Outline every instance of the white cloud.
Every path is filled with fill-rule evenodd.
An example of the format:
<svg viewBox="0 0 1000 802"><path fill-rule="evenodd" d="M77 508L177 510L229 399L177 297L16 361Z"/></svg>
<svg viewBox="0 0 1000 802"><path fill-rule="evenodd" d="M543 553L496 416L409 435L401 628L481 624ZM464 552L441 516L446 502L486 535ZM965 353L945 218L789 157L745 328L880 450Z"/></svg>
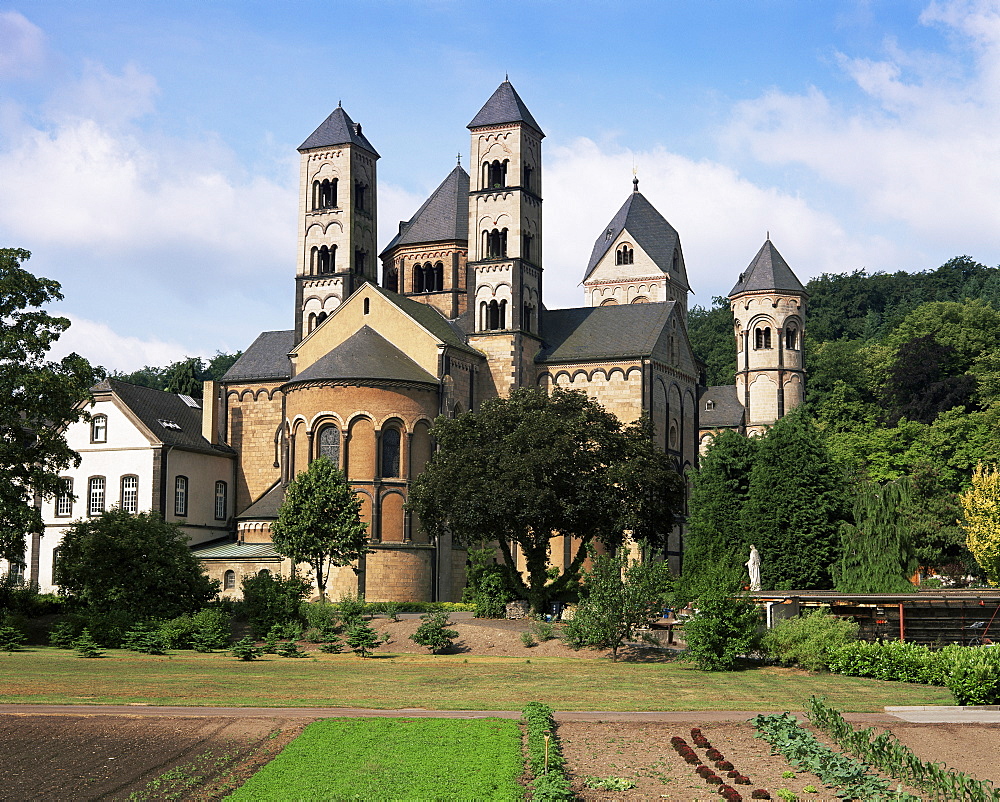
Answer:
<svg viewBox="0 0 1000 802"><path fill-rule="evenodd" d="M11 77L28 77L44 63L46 55L45 37L44 32L19 13L12 11L0 12L0 52L0 78Z"/></svg>
<svg viewBox="0 0 1000 802"><path fill-rule="evenodd" d="M145 366L165 366L188 356L195 356L176 343L165 342L156 338L144 340L134 336L124 336L117 333L105 323L97 322L69 314L62 314L71 320L71 325L61 336L49 353L50 359L59 359L75 351L95 365L101 365L109 370L125 372L130 372Z"/></svg>

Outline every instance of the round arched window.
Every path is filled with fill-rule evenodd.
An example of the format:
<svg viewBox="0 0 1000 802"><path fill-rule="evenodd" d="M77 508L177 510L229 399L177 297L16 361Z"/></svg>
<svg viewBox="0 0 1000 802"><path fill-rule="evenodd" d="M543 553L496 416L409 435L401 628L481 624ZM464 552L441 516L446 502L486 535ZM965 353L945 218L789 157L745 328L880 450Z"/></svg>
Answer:
<svg viewBox="0 0 1000 802"><path fill-rule="evenodd" d="M335 467L340 468L341 433L338 427L334 425L324 426L320 433L319 440L318 456L325 457L331 461Z"/></svg>

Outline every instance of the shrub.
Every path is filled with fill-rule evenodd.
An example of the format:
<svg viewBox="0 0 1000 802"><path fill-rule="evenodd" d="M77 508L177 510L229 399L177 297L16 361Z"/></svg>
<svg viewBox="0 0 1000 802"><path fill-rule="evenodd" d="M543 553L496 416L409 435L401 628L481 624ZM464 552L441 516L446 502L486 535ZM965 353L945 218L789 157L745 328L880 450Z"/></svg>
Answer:
<svg viewBox="0 0 1000 802"><path fill-rule="evenodd" d="M306 639L316 642L321 642L335 637L340 632L340 614L337 606L331 603L311 602L302 605L301 611L307 625Z"/></svg>
<svg viewBox="0 0 1000 802"><path fill-rule="evenodd" d="M166 645L157 625L150 623L141 623L136 625L126 633L123 642L123 648L141 653L159 655L166 654Z"/></svg>
<svg viewBox="0 0 1000 802"><path fill-rule="evenodd" d="M459 634L456 630L446 628L451 624L448 613L430 613L421 617L422 623L410 638L416 643L430 649L432 653L436 654L450 648Z"/></svg>
<svg viewBox="0 0 1000 802"><path fill-rule="evenodd" d="M832 615L824 608L803 616L784 620L764 635L762 645L766 652L784 665L797 665L807 670L816 672L827 670L834 653L843 645L857 640L859 625L853 620Z"/></svg>
<svg viewBox="0 0 1000 802"><path fill-rule="evenodd" d="M343 651L343 645L339 638L335 637L328 642L323 644L320 648L320 652L338 654Z"/></svg>
<svg viewBox="0 0 1000 802"><path fill-rule="evenodd" d="M203 609L192 615L180 616L160 624L159 631L168 648L181 649L193 649L199 651L210 651L217 648L225 648L231 640L231 614L228 609L220 606L211 606Z"/></svg>
<svg viewBox="0 0 1000 802"><path fill-rule="evenodd" d="M463 593L463 601L472 602L475 618L505 618L505 604L515 598L504 578L503 568L494 562L494 550L487 548L470 549L468 553L469 565L467 576L468 584Z"/></svg>
<svg viewBox="0 0 1000 802"><path fill-rule="evenodd" d="M267 573L245 576L242 581L243 606L252 634L256 637L261 637L277 624L298 623L303 599L310 589L309 583L303 578L296 576L285 578Z"/></svg>
<svg viewBox="0 0 1000 802"><path fill-rule="evenodd" d="M985 646L983 647L958 647L950 652L950 667L945 684L959 705L990 705L1000 703L1000 646Z"/></svg>
<svg viewBox="0 0 1000 802"><path fill-rule="evenodd" d="M93 638L90 633L89 629L85 628L80 635L73 642L73 648L78 652L78 656L86 658L99 658L105 655Z"/></svg>
<svg viewBox="0 0 1000 802"><path fill-rule="evenodd" d="M21 631L11 626L0 626L0 651L5 651L12 652L21 648L26 643L26 637Z"/></svg>
<svg viewBox="0 0 1000 802"><path fill-rule="evenodd" d="M401 611L399 605L394 602L385 603L385 606L382 611L382 614L386 615L389 620L394 622L399 620L399 614Z"/></svg>
<svg viewBox="0 0 1000 802"><path fill-rule="evenodd" d="M73 641L81 634L83 627L82 619L75 617L67 617L54 625L51 629L49 635L49 644L58 648L69 649L73 648Z"/></svg>
<svg viewBox="0 0 1000 802"><path fill-rule="evenodd" d="M536 646L536 642L533 634L529 631L523 631L520 635L521 642L526 648L530 648Z"/></svg>
<svg viewBox="0 0 1000 802"><path fill-rule="evenodd" d="M277 648L276 652L279 656L287 658L303 658L308 656L295 641L286 641Z"/></svg>
<svg viewBox="0 0 1000 802"><path fill-rule="evenodd" d="M347 630L345 640L354 653L363 658L367 657L372 650L388 640L388 636L383 639L368 622L358 619Z"/></svg>
<svg viewBox="0 0 1000 802"><path fill-rule="evenodd" d="M243 661L252 661L257 659L263 654L263 650L256 646L251 637L246 637L233 644L230 650L233 656Z"/></svg>
<svg viewBox="0 0 1000 802"><path fill-rule="evenodd" d="M695 662L699 669L710 671L735 669L738 658L755 650L758 642L758 631L760 616L758 608L746 595L729 593L722 586L704 590L697 603L697 613L684 624L684 633L688 648L684 658Z"/></svg>
<svg viewBox="0 0 1000 802"><path fill-rule="evenodd" d="M363 595L359 594L357 595L345 594L337 601L337 608L344 627L349 628L353 626L356 622L360 622L369 611Z"/></svg>
<svg viewBox="0 0 1000 802"><path fill-rule="evenodd" d="M531 633L537 638L539 642L545 642L554 639L556 636L555 628L552 624L542 621L537 621L531 627Z"/></svg>

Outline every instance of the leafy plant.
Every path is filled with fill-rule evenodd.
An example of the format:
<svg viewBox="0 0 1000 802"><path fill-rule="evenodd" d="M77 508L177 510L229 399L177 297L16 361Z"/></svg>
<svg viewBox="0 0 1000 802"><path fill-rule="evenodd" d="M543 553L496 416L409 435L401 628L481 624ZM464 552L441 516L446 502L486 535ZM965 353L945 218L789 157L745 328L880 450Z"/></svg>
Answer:
<svg viewBox="0 0 1000 802"><path fill-rule="evenodd" d="M624 791L636 787L636 782L630 779L613 776L604 778L594 777L587 777L584 782L585 787L597 790L618 791Z"/></svg>
<svg viewBox="0 0 1000 802"><path fill-rule="evenodd" d="M762 639L762 645L766 652L784 665L798 665L810 671L820 671L828 669L831 658L839 647L857 639L859 625L853 620L832 615L823 607L807 615L784 620L767 632Z"/></svg>
<svg viewBox="0 0 1000 802"><path fill-rule="evenodd" d="M555 627L550 623L542 621L537 621L532 624L531 629L531 633L537 638L539 642L545 642L554 639L556 636Z"/></svg>
<svg viewBox="0 0 1000 802"><path fill-rule="evenodd" d="M253 636L260 638L270 631L275 624L281 625L291 622L299 622L302 600L309 590L309 583L301 577L295 576L286 578L266 573L245 576L242 581L243 607Z"/></svg>
<svg viewBox="0 0 1000 802"><path fill-rule="evenodd" d="M363 595L359 594L355 595L349 594L345 594L337 601L337 608L342 622L345 628L350 627L355 623L362 620L368 611L368 607Z"/></svg>
<svg viewBox="0 0 1000 802"><path fill-rule="evenodd" d="M704 590L697 602L697 613L684 624L684 634L688 647L684 658L695 662L699 669L707 671L731 670L735 667L738 658L751 652L756 648L759 639L760 611L747 595L727 592L724 586Z"/></svg>
<svg viewBox="0 0 1000 802"><path fill-rule="evenodd" d="M430 649L432 653L437 654L451 647L459 633L455 630L446 628L451 624L448 613L430 613L421 617L422 623L410 638L416 643Z"/></svg>
<svg viewBox="0 0 1000 802"><path fill-rule="evenodd" d="M531 783L532 799L558 801L576 799L570 788L570 783L565 773L565 759L555 733L555 725L552 708L547 705L531 701L521 710L527 732L527 746L529 767L534 777Z"/></svg>

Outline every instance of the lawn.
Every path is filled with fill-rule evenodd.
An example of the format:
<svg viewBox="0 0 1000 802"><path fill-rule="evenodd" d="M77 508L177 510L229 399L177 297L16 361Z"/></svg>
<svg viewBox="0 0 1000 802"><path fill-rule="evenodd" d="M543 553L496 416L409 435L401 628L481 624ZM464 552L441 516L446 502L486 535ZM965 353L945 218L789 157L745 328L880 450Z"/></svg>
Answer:
<svg viewBox="0 0 1000 802"><path fill-rule="evenodd" d="M351 719L333 718L312 723L276 757L228 799L240 801L286 799L438 799L522 800L524 788L517 782L524 769L520 728L516 721L496 719L460 720L428 719Z"/></svg>
<svg viewBox="0 0 1000 802"><path fill-rule="evenodd" d="M305 659L271 657L253 662L239 662L227 652L210 653L178 652L168 656L151 656L110 649L104 659L82 659L71 651L47 647L0 654L0 703L121 704L288 707L319 706L493 710L518 710L529 701L541 701L558 710L728 710L771 711L800 710L810 694L825 696L829 704L845 712L878 712L886 705L952 704L950 693L942 688L831 675L812 675L793 669L769 667L736 672L703 673L686 663L613 663L602 659L540 658L534 659L415 655L381 656L363 659L350 655L322 655Z"/></svg>

